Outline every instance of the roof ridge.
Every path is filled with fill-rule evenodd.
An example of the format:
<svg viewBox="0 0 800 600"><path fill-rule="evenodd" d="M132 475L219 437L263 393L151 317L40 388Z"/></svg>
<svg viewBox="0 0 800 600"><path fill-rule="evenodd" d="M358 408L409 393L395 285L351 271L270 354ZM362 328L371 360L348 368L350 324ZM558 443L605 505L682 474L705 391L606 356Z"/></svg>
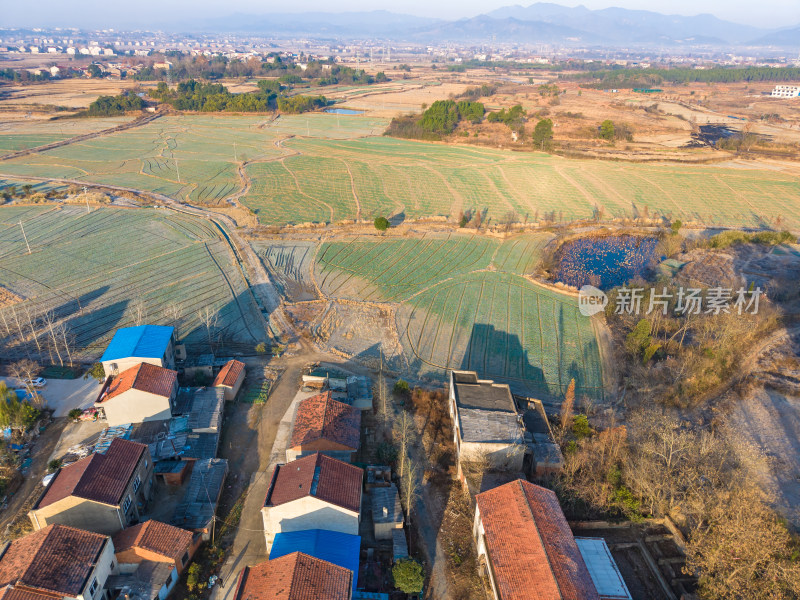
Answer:
<svg viewBox="0 0 800 600"><path fill-rule="evenodd" d="M535 530L538 537L549 568L549 572L554 584L559 597L563 600L564 597L561 590L558 580L555 576L552 562L549 555L547 546L542 536L537 523L522 479L516 480L519 484L522 495L530 513L532 522Z"/></svg>

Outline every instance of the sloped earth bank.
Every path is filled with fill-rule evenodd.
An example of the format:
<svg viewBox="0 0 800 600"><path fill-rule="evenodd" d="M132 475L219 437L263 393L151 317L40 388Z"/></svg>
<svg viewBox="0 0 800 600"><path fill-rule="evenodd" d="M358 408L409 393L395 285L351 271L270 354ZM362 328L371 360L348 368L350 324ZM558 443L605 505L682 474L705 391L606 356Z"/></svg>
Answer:
<svg viewBox="0 0 800 600"><path fill-rule="evenodd" d="M759 470L753 474L766 490L774 496L774 505L796 531L800 531L800 357L800 326L776 333L762 352L757 356L749 385L743 393L730 399L729 423L743 440L754 445L766 459L769 469Z"/></svg>

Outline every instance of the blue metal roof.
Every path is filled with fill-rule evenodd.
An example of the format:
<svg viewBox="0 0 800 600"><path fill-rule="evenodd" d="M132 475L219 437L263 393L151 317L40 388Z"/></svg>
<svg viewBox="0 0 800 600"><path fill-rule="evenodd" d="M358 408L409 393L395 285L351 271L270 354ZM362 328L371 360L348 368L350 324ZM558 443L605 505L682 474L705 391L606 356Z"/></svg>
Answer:
<svg viewBox="0 0 800 600"><path fill-rule="evenodd" d="M351 570L353 574L352 583L355 591L359 570L360 536L319 529L305 530L279 533L275 536L272 548L269 556L270 560L278 558L298 551L331 563Z"/></svg>
<svg viewBox="0 0 800 600"><path fill-rule="evenodd" d="M117 330L102 357L100 362L132 357L149 358L161 358L164 354L173 334L174 328L170 326L143 325L139 326L122 328Z"/></svg>

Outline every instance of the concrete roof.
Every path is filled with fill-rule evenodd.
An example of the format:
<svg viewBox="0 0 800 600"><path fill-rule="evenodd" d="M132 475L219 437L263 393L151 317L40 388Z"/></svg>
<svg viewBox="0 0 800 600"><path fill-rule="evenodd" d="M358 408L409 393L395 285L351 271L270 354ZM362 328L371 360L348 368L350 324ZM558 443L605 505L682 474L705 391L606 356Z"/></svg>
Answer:
<svg viewBox="0 0 800 600"><path fill-rule="evenodd" d="M476 372L466 371L452 371L456 403L460 407L487 410L510 412L516 413L516 406L508 385L495 383L491 380L479 380Z"/></svg>
<svg viewBox="0 0 800 600"><path fill-rule="evenodd" d="M496 443L519 443L523 442L522 429L518 422L516 413L503 412L465 408L460 408L458 414L460 425L460 432L462 441L467 442Z"/></svg>
<svg viewBox="0 0 800 600"><path fill-rule="evenodd" d="M400 503L398 490L396 486L393 484L387 487L374 487L369 491L373 522L376 523L403 523L404 519Z"/></svg>

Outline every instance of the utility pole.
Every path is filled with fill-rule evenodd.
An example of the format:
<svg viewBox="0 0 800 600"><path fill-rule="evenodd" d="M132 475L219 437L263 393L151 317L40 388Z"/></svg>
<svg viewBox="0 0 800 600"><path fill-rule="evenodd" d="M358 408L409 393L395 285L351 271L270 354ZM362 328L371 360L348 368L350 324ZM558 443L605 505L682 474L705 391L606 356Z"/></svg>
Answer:
<svg viewBox="0 0 800 600"><path fill-rule="evenodd" d="M181 181L180 176L178 163L177 158L174 158L175 165L177 176L178 182L180 185Z"/></svg>
<svg viewBox="0 0 800 600"><path fill-rule="evenodd" d="M24 239L25 240L29 255L31 254L31 250L28 242L26 234L25 234L23 225L21 219L19 223L19 224L21 228Z"/></svg>
<svg viewBox="0 0 800 600"><path fill-rule="evenodd" d="M90 212L90 209L88 201L87 192L87 187L85 186L83 186L83 191L85 198L87 209L87 214L91 213Z"/></svg>

